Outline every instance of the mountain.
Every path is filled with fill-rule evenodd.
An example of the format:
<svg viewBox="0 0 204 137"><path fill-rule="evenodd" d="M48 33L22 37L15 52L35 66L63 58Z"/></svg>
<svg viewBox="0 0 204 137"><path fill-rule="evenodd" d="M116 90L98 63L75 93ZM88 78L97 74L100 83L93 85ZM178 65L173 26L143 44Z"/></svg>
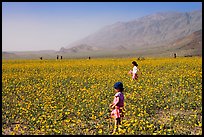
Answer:
<svg viewBox="0 0 204 137"><path fill-rule="evenodd" d="M6 52L2 51L2 58L4 59L17 58L19 56L14 53Z"/></svg>
<svg viewBox="0 0 204 137"><path fill-rule="evenodd" d="M118 22L114 24L107 26L96 32L82 39L60 49L60 52L65 53L69 52L72 53L91 51L116 50L130 51L132 50L147 49L155 47L167 46L169 44L173 42L183 38L197 31L202 30L202 10L196 10L198 11L179 13L181 12L162 12L142 17L132 21L126 22Z"/></svg>
<svg viewBox="0 0 204 137"><path fill-rule="evenodd" d="M85 44L81 44L76 47L74 47L67 49L63 47L61 48L59 53L63 53L72 52L70 53L74 52L75 53L79 51L83 52L83 51L87 52L85 51L93 51L100 50L100 48L89 46Z"/></svg>
<svg viewBox="0 0 204 137"><path fill-rule="evenodd" d="M56 56L56 51L54 50L41 50L37 51L8 51L10 52L3 51L2 54L2 58L5 59L39 59L40 57L47 58L55 58Z"/></svg>
<svg viewBox="0 0 204 137"><path fill-rule="evenodd" d="M179 52L179 54L182 54L183 52L183 56L194 55L201 56L202 54L202 30L198 30L200 31L197 31L189 35L179 39L169 44L171 46L167 47L170 49L166 51L176 52Z"/></svg>

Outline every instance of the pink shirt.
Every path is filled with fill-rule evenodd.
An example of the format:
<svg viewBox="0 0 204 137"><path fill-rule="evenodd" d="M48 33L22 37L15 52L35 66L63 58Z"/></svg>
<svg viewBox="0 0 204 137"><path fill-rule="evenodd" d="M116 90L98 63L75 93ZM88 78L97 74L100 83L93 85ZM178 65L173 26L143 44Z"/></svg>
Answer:
<svg viewBox="0 0 204 137"><path fill-rule="evenodd" d="M117 102L117 98L116 97L119 97L119 101L116 105L116 106L123 107L124 105L124 96L122 92L117 92L115 95L115 96L113 103L115 104Z"/></svg>

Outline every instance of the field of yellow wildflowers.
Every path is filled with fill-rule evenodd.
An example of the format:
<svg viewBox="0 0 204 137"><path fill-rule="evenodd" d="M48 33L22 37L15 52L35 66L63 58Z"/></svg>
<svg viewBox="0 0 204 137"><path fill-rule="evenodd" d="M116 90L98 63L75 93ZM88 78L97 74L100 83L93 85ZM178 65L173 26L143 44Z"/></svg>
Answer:
<svg viewBox="0 0 204 137"><path fill-rule="evenodd" d="M73 134L94 135L99 134L108 135L112 133L113 129L113 120L109 119L109 105L112 101L115 93L113 87L115 82L120 81L124 83L125 109L125 116L123 119L122 124L117 134L133 135L177 135L184 134L191 135L202 134L202 57L183 58L149 58L139 61L134 58L117 58L90 59L92 60L82 59L52 60L2 60L2 134L25 134L34 135L41 134L45 135L50 134ZM137 82L131 80L131 76L127 73L132 69L131 61L137 60L141 73Z"/></svg>

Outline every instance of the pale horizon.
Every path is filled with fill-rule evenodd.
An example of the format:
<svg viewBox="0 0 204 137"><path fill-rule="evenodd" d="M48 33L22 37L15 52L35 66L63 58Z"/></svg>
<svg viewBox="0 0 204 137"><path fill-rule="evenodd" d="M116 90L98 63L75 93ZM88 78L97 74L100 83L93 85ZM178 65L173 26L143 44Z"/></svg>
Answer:
<svg viewBox="0 0 204 137"><path fill-rule="evenodd" d="M61 47L66 47L70 44L87 36L95 32L108 25L113 24L117 22L125 22L137 19L146 15L153 14L159 12L173 11L182 12L188 12L202 9L202 2L2 2L2 51L31 51L48 50L52 50L59 51Z"/></svg>

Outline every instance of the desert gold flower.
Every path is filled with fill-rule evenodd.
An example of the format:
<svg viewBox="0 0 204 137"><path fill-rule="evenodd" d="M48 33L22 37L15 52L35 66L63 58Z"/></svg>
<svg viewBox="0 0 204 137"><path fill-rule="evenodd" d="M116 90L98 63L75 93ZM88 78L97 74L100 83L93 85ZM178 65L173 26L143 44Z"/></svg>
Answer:
<svg viewBox="0 0 204 137"><path fill-rule="evenodd" d="M138 81L132 81L128 71L132 68L131 63L136 58L122 58L114 59L108 58L88 60L82 59L70 59L58 61L54 60L39 61L37 60L2 60L2 123L6 123L6 121L25 123L22 125L19 124L13 127L16 130L9 134L15 134L19 133L26 134L76 134L93 135L100 134L109 135L113 129L113 120L105 118L109 116L108 106L112 101L114 94L113 84L117 81L121 81L124 83L125 109L125 116L122 120L122 125L119 132L114 134L137 135L146 134L150 135L181 134L202 134L202 57L185 58L147 58L142 61L137 61L140 69L143 73L139 77ZM7 129L3 124L2 132Z"/></svg>

